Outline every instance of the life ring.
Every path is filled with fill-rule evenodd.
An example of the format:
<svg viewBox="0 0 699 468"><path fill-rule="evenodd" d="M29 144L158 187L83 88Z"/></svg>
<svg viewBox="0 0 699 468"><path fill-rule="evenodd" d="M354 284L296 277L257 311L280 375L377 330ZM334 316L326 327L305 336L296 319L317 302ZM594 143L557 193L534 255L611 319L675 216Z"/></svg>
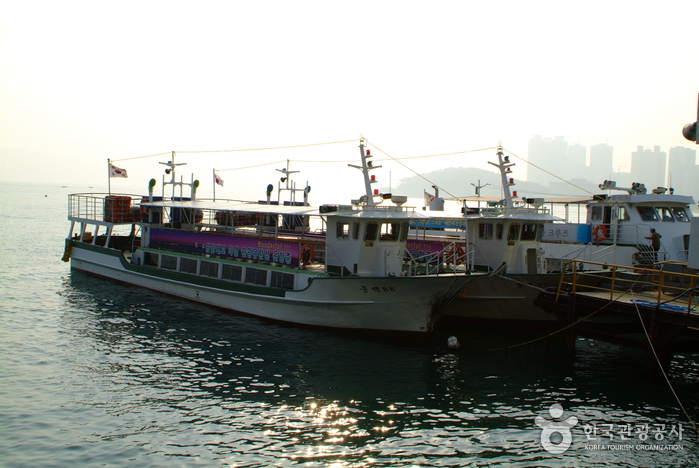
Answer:
<svg viewBox="0 0 699 468"><path fill-rule="evenodd" d="M458 265L462 264L464 259L465 255L464 249L458 244L453 244L449 249L446 255L446 259L452 257L454 260L454 264Z"/></svg>
<svg viewBox="0 0 699 468"><path fill-rule="evenodd" d="M607 238L608 236L608 230L606 226L601 224L597 226L596 226L593 231L594 237L596 241L600 242Z"/></svg>
<svg viewBox="0 0 699 468"><path fill-rule="evenodd" d="M310 265L315 258L315 252L313 246L306 244L301 247L301 261L303 265Z"/></svg>

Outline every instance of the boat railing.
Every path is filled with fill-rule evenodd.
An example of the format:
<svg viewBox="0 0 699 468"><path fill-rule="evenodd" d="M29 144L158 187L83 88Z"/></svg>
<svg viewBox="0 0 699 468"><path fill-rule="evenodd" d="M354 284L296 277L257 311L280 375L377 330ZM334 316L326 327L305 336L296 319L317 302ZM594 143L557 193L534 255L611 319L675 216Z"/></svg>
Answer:
<svg viewBox="0 0 699 468"><path fill-rule="evenodd" d="M667 268L642 268L583 261L573 260L567 273L562 273L555 301L565 292L588 294L615 302L623 297L640 305L689 312L697 307L697 286L699 282L699 275L685 271L687 265L680 262L666 262Z"/></svg>
<svg viewBox="0 0 699 468"><path fill-rule="evenodd" d="M408 276L421 275L429 275L450 272L454 272L461 271L473 264L473 250L464 250L460 243L452 242L444 245L443 250L436 252L426 252L419 254L414 254L407 249L405 250Z"/></svg>
<svg viewBox="0 0 699 468"><path fill-rule="evenodd" d="M123 194L91 193L86 193L82 194L69 194L69 218L88 220L91 221L101 221L111 223L129 223L134 222L136 216L140 222L141 215L135 203L141 200L141 195Z"/></svg>

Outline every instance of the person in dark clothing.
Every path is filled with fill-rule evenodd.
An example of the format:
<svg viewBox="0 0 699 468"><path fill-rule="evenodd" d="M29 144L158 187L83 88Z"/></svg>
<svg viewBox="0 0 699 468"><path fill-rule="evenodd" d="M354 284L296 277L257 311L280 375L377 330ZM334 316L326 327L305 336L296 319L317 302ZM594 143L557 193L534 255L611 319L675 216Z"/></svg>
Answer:
<svg viewBox="0 0 699 468"><path fill-rule="evenodd" d="M650 235L649 237L645 237L645 239L649 239L651 242L651 246L654 252L655 261L658 261L658 257L657 252L659 251L661 243L660 240L662 236L658 233L657 233L655 229L652 228L650 231Z"/></svg>

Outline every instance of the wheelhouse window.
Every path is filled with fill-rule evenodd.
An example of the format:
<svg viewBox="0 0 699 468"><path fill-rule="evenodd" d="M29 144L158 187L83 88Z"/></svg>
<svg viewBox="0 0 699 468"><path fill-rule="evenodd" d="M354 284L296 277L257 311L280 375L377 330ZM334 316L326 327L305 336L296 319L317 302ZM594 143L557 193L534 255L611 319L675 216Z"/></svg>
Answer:
<svg viewBox="0 0 699 468"><path fill-rule="evenodd" d="M352 227L352 237L355 241L356 240L359 238L359 228L360 224L357 222L353 222Z"/></svg>
<svg viewBox="0 0 699 468"><path fill-rule="evenodd" d="M622 206L618 206L616 210L616 218L620 221L629 221L629 217L628 214L626 207Z"/></svg>
<svg viewBox="0 0 699 468"><path fill-rule="evenodd" d="M658 221L658 215L654 207L648 206L637 206L637 210L643 221Z"/></svg>
<svg viewBox="0 0 699 468"><path fill-rule="evenodd" d="M374 241L377 239L377 235L379 231L379 227L378 223L367 223L365 233L364 240L367 241Z"/></svg>
<svg viewBox="0 0 699 468"><path fill-rule="evenodd" d="M672 211L674 213L675 219L679 222L689 222L689 218L686 213L685 208L681 207L674 207L673 206Z"/></svg>
<svg viewBox="0 0 699 468"><path fill-rule="evenodd" d="M492 239L493 237L493 224L491 223L480 223L479 226L479 238L484 239Z"/></svg>
<svg viewBox="0 0 699 468"><path fill-rule="evenodd" d="M516 241L519 239L520 225L515 223L514 223L510 225L508 233L507 240L509 242Z"/></svg>
<svg viewBox="0 0 699 468"><path fill-rule="evenodd" d="M537 236L537 224L533 224L527 223L523 225L522 235L521 236L521 240L536 240Z"/></svg>
<svg viewBox="0 0 699 468"><path fill-rule="evenodd" d="M503 236L504 226L502 223L499 223L495 225L496 231L496 239L501 240Z"/></svg>
<svg viewBox="0 0 699 468"><path fill-rule="evenodd" d="M342 239L348 239L349 237L349 223L338 221L336 225L336 237Z"/></svg>
<svg viewBox="0 0 699 468"><path fill-rule="evenodd" d="M594 222L601 222L603 221L604 211L602 206L594 205L593 205L591 209L591 221Z"/></svg>
<svg viewBox="0 0 699 468"><path fill-rule="evenodd" d="M661 221L666 222L674 222L674 218L672 214L672 212L669 207L658 207L658 211L659 215Z"/></svg>
<svg viewBox="0 0 699 468"><path fill-rule="evenodd" d="M409 227L407 222L403 222L402 225L401 229L400 240L401 242L405 242L407 240L409 232Z"/></svg>
<svg viewBox="0 0 699 468"><path fill-rule="evenodd" d="M381 226L380 240L385 241L396 241L399 239L400 231L400 223L382 223Z"/></svg>

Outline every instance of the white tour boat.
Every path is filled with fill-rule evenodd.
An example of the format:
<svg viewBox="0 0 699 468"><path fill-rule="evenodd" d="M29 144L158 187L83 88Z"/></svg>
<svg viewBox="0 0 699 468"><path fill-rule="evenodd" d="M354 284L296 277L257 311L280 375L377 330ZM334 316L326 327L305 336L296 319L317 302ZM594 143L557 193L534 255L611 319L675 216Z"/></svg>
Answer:
<svg viewBox="0 0 699 468"><path fill-rule="evenodd" d="M542 243L549 271L560 271L571 260L632 266L647 267L655 263L672 261L687 262L692 209L696 201L690 196L675 194L673 190L662 187L654 188L650 194L642 183L633 183L630 188L617 187L615 181L605 181L598 188L609 191L615 190L627 192L623 194L604 194L577 201L569 200L558 202L565 205L566 223L546 223ZM585 220L581 222L570 222L571 214L575 216L575 210L569 209L573 205L584 205L586 209ZM653 248L651 241L651 229L661 235L658 251Z"/></svg>
<svg viewBox="0 0 699 468"><path fill-rule="evenodd" d="M176 182L174 156L166 165L171 181L163 181L162 197L152 196L156 180L151 180L148 196L105 194L73 194L69 196L70 228L64 260L70 260L72 269L214 306L268 319L310 326L423 334L431 330L439 315L459 293L486 275L482 273L473 274L463 265L457 266L455 248L451 257L441 255L427 262L419 262L405 253L410 221L427 216L403 205L407 198L372 192L371 157L362 140L360 144L361 168L364 178L364 195L348 205L324 205L314 208L308 205L306 189L303 202L272 202L269 196L262 202L241 202L197 199L198 181ZM188 198L182 198L183 186L192 190ZM166 186L172 186L172 197L165 197ZM314 225L323 226L319 232L312 229Z"/></svg>
<svg viewBox="0 0 699 468"><path fill-rule="evenodd" d="M407 247L434 254L442 249L448 240L455 243L458 252L471 252L463 257L468 268L477 271L493 271L500 268L499 274L490 276L464 289L445 311L443 318L449 320L503 324L509 326L555 324L555 316L533 305L541 289L558 284L559 274L548 274L541 242L545 224L561 219L552 215L541 198L519 198L510 189L515 183L512 171L514 165L504 153L502 148L498 147L497 153L498 163L488 162L499 170L503 191L503 198L477 196L456 198L463 207L462 221L457 229L450 220L439 221L440 211L444 205L437 192L429 205L433 219L416 221Z"/></svg>

